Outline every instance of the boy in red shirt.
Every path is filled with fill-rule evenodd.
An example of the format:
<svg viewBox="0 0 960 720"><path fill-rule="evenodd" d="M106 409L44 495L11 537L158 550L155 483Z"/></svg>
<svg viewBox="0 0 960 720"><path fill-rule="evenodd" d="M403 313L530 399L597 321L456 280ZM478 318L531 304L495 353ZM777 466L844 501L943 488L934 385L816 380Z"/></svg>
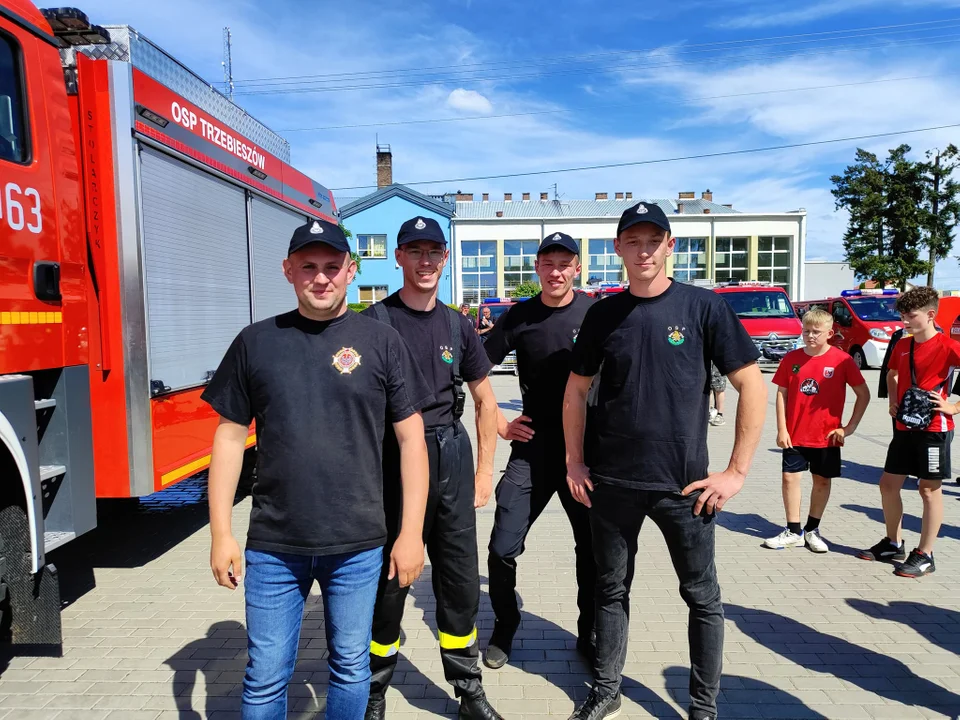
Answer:
<svg viewBox="0 0 960 720"><path fill-rule="evenodd" d="M813 552L824 553L830 549L820 535L819 526L830 495L832 478L840 476L842 447L846 438L854 433L870 402L870 392L859 369L848 354L827 343L834 336L832 315L816 307L803 316L803 348L788 353L781 362L772 382L779 386L776 403L778 431L777 445L782 449L782 492L788 526L778 536L765 540L763 545L774 550L805 544ZM801 488L801 472L811 470L813 481L808 518L805 528L800 526ZM850 422L844 427L842 420L847 385L851 386L857 397Z"/></svg>
<svg viewBox="0 0 960 720"><path fill-rule="evenodd" d="M880 488L887 536L871 548L861 551L857 556L864 560L905 561L894 569L894 575L917 578L935 571L933 547L942 523L943 513L942 481L951 477L950 448L954 427L953 416L960 412L960 407L946 401L953 370L960 365L960 343L936 331L935 320L939 299L935 289L920 286L903 294L897 299L896 307L904 324L905 335L893 348L887 377L890 415L897 419L880 483ZM920 544L907 557L901 537L902 503L900 494L906 475L918 477L923 510ZM915 390L905 404L904 399L913 385L925 392L929 400L930 422L920 426L927 414L917 403ZM898 414L902 404L906 412Z"/></svg>

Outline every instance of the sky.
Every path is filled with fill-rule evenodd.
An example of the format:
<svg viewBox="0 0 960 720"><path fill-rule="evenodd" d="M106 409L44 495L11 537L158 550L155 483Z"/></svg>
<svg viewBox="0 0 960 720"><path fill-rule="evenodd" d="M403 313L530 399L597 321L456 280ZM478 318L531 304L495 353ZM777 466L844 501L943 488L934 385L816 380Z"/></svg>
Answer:
<svg viewBox="0 0 960 720"><path fill-rule="evenodd" d="M960 0L817 0L780 5L758 0L729 0L635 3L564 0L516 3L499 0L354 0L336 3L301 0L137 0L89 0L80 6L97 25L129 24L207 80L223 88L222 27L231 27L236 103L290 141L293 164L343 198L356 198L376 189L376 142L392 146L395 182L409 183L677 158L960 124ZM558 195L562 199L593 198L596 192L632 191L637 198L676 198L679 192L712 190L715 200L745 212L807 210L809 259L841 260L846 214L835 209L829 179L851 163L858 146L883 156L902 142L912 146L914 158L960 140L959 127L763 152L534 176L414 185L421 192L487 192L496 200L505 192ZM960 290L960 264L953 256L937 264L937 286Z"/></svg>

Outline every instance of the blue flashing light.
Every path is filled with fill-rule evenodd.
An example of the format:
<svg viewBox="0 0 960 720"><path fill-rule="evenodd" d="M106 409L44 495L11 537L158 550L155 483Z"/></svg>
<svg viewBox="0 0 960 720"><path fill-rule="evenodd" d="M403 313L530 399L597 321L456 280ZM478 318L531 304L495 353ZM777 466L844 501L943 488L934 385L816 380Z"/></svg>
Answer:
<svg viewBox="0 0 960 720"><path fill-rule="evenodd" d="M860 296L863 292L860 290L845 290L841 292L841 296L843 297Z"/></svg>

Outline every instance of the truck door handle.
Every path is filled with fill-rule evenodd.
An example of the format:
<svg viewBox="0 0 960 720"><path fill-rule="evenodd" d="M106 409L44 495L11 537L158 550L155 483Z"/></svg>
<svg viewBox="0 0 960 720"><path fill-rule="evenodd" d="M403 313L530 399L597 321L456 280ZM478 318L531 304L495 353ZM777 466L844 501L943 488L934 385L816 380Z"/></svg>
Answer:
<svg viewBox="0 0 960 720"><path fill-rule="evenodd" d="M36 261L34 265L33 277L35 294L38 299L45 301L60 301L62 298L60 290L60 268L59 263L51 261Z"/></svg>

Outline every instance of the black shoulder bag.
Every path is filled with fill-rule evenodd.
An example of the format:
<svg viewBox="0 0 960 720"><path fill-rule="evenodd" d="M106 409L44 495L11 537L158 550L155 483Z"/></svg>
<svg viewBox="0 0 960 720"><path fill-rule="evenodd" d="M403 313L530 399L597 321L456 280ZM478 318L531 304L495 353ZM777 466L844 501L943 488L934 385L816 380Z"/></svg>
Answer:
<svg viewBox="0 0 960 720"><path fill-rule="evenodd" d="M935 411L933 402L929 395L929 391L925 390L918 386L915 368L914 353L916 343L915 339L911 337L910 358L911 385L906 391L899 405L896 418L901 423L910 430L924 430L929 426L933 419ZM944 386L942 382L932 391L937 392Z"/></svg>

